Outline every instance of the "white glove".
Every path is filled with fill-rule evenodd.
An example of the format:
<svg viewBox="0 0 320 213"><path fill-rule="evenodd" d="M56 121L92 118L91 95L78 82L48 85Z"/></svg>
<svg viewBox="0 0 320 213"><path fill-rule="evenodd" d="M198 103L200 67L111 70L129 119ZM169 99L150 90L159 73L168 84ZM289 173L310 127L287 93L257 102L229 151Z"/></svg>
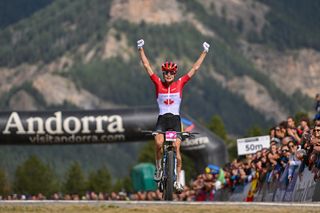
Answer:
<svg viewBox="0 0 320 213"><path fill-rule="evenodd" d="M140 49L144 46L144 41L145 40L141 39L137 41L137 48Z"/></svg>
<svg viewBox="0 0 320 213"><path fill-rule="evenodd" d="M210 44L209 44L206 42L204 42L203 45L204 51L207 52L209 51Z"/></svg>

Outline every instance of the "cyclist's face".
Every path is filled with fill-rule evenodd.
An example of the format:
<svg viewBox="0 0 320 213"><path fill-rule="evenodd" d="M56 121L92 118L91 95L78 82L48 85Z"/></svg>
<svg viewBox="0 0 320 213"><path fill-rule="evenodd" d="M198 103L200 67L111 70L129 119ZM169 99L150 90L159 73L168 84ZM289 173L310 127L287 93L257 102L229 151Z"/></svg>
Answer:
<svg viewBox="0 0 320 213"><path fill-rule="evenodd" d="M167 83L170 83L174 80L176 72L163 71L163 75L164 79Z"/></svg>

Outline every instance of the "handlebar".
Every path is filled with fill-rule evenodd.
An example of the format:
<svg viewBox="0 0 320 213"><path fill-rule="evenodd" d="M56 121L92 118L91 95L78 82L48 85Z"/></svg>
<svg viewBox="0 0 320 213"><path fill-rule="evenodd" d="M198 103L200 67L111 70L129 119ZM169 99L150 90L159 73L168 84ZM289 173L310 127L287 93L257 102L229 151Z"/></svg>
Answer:
<svg viewBox="0 0 320 213"><path fill-rule="evenodd" d="M187 138L191 138L195 137L196 134L200 134L197 132L178 132L174 131L178 134L181 134L182 137ZM145 130L140 131L146 135L150 135L154 136L160 133L160 134L164 134L167 132L163 131L155 131Z"/></svg>

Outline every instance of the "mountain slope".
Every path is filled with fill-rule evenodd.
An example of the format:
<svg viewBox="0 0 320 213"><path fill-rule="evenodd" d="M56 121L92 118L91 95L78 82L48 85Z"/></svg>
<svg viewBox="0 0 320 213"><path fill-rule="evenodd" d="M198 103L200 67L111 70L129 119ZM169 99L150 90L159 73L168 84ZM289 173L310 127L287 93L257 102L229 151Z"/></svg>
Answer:
<svg viewBox="0 0 320 213"><path fill-rule="evenodd" d="M0 29L13 24L17 22L22 19L26 18L30 16L37 11L44 8L45 7L51 3L52 3L52 0L35 0L31 1L11 0L3 0L1 1L0 2Z"/></svg>
<svg viewBox="0 0 320 213"><path fill-rule="evenodd" d="M205 124L215 114L220 115L225 123L229 133L242 136L251 126L267 127L299 111L310 111L312 104L311 98L317 91L320 80L317 76L320 72L320 56L316 37L319 28L315 24L319 19L317 15L312 16L319 4L312 1L303 5L303 10L293 23L289 17L302 5L297 1L279 3L275 0L269 1L259 0L235 1L214 0L206 1L156 0L151 2L146 0L116 0L112 1L94 0L79 0L75 1L57 0L29 17L0 31L0 71L2 75L0 82L1 109L14 110L77 109L92 109L128 106L155 105L154 88L140 64L136 48L136 40L142 38L146 41L145 49L154 69L158 72L162 61L173 60L179 64L179 77L188 71L201 52L202 41L208 41L212 47L198 74L185 88L183 110ZM113 152L123 153L126 159L136 159L137 152L130 152L128 146L115 146ZM103 161L110 162L112 158L107 148L101 155L107 156ZM94 158L97 149L86 147L86 151ZM49 149L42 156L49 161L53 155ZM60 157L67 155L72 149L60 147L66 151ZM286 24L289 34L279 31ZM131 165L125 163L121 175ZM295 35L303 29L303 36ZM32 152L30 148L25 154ZM142 146L138 144L135 150ZM287 12L286 6L291 7ZM35 148L35 152L42 153Z"/></svg>

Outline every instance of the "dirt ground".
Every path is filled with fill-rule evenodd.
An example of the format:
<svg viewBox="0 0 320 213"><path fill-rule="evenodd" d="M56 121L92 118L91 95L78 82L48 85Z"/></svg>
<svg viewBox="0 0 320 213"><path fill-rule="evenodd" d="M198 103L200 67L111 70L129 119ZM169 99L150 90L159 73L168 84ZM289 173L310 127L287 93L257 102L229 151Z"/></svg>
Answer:
<svg viewBox="0 0 320 213"><path fill-rule="evenodd" d="M98 212L105 213L183 213L193 213L197 212L202 213L208 213L212 212L219 213L237 213L248 212L257 213L255 212L264 213L293 213L297 212L301 213L305 212L309 212L320 213L320 207L310 207L296 206L292 207L284 206L268 206L246 205L247 206L239 205L240 206L232 205L214 205L216 204L208 205L195 205L197 204L189 205L188 204L182 205L147 205L139 204L141 205L129 204L120 205L110 204L98 204L94 205L82 204L74 205L76 204L31 204L0 204L0 211L1 213L34 212L56 212L79 213L85 212L90 213Z"/></svg>

